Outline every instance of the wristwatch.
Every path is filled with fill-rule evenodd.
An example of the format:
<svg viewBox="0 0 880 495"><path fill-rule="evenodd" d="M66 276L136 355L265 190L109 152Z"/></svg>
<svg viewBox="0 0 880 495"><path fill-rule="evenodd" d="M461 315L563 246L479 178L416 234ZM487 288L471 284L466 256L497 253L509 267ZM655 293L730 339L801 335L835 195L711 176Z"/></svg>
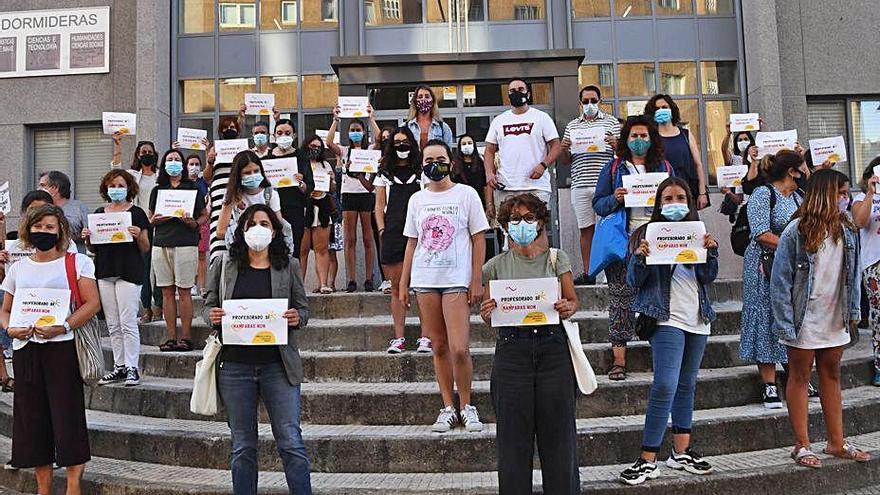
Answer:
<svg viewBox="0 0 880 495"><path fill-rule="evenodd" d="M63 326L65 330L65 334L70 333L72 329L71 328L68 322L65 319L62 326Z"/></svg>

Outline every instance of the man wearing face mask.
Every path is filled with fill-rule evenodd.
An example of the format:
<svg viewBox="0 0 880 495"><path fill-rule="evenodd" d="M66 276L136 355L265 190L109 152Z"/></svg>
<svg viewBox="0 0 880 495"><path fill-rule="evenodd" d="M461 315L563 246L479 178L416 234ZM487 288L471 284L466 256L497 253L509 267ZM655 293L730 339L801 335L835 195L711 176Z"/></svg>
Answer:
<svg viewBox="0 0 880 495"><path fill-rule="evenodd" d="M86 253L85 241L81 236L82 229L88 224L87 219L89 212L88 206L81 201L71 198L71 183L69 177L62 172L53 170L40 174L38 189L44 190L52 196L54 205L61 207L71 228L70 237L75 243L80 253Z"/></svg>
<svg viewBox="0 0 880 495"><path fill-rule="evenodd" d="M561 145L562 150L561 159L571 163L571 201L580 233L580 247L585 272L589 264L589 258L596 219L596 214L592 207L592 199L596 189L596 184L603 166L613 158L621 128L618 118L600 111L601 91L597 86L590 85L580 89L581 115L566 126ZM605 137L604 148L594 151L572 153L571 149L573 132L576 136L579 131L601 129ZM595 279L583 273L574 279L576 285L595 285Z"/></svg>
<svg viewBox="0 0 880 495"><path fill-rule="evenodd" d="M257 122L253 127L253 138L254 146L252 149L261 159L266 157L270 153L269 142L269 125L264 122Z"/></svg>

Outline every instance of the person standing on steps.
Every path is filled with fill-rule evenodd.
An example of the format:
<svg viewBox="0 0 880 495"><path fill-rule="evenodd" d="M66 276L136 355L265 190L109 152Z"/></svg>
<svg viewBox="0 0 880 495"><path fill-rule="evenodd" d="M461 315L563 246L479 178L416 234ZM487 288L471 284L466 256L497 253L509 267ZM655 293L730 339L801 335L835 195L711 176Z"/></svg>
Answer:
<svg viewBox="0 0 880 495"><path fill-rule="evenodd" d="M317 291L323 294L333 293L328 280L330 261L329 245L332 226L333 205L332 196L336 189L335 174L333 168L326 160L327 151L321 138L315 134L306 138L304 142L304 149L308 154L313 178L325 177L329 179L328 191L312 191L306 205L305 227L301 245L301 250L299 258L303 277L306 277L309 255L312 249L315 253L315 270L319 285Z"/></svg>
<svg viewBox="0 0 880 495"><path fill-rule="evenodd" d="M198 257L198 266L196 284L198 290L198 294L203 296L207 275L207 261L210 244L210 227L206 221L204 224L200 225L199 234ZM200 194L205 200L206 205L210 203L210 184L206 181L202 175L203 163L200 155L194 153L187 156L185 166L189 176L190 180L194 182Z"/></svg>
<svg viewBox="0 0 880 495"><path fill-rule="evenodd" d="M206 159L207 163L202 176L210 183L210 236L211 242L210 247L209 264L226 250L225 239L217 236L217 230L224 203L232 163L216 163L216 150L212 147L206 151ZM239 139L242 127L241 121L232 116L221 116L219 122L217 131L221 139Z"/></svg>
<svg viewBox="0 0 880 495"><path fill-rule="evenodd" d="M421 151L429 141L436 139L443 140L451 149L454 139L454 135L448 124L444 122L440 114L437 100L431 87L426 85L418 85L413 93L409 109L408 120L406 125L413 135L417 146Z"/></svg>
<svg viewBox="0 0 880 495"><path fill-rule="evenodd" d="M486 215L473 188L451 182L451 151L444 141L432 140L423 148L422 171L429 180L426 188L410 197L403 234L408 237L398 295L405 308L410 307L410 287L417 293L420 323L432 341L434 367L444 406L432 428L434 432L447 432L460 422L468 432L483 431L477 409L471 402L473 365L469 351L470 307L482 299L482 286L480 272L485 256L485 232L489 227ZM453 383L457 385L460 409L456 411L453 400Z"/></svg>
<svg viewBox="0 0 880 495"><path fill-rule="evenodd" d="M237 225L228 252L211 264L203 318L216 329L221 325L224 314L223 301L238 299L286 299L288 308L282 315L288 322L287 344L254 346L224 344L219 356L218 391L227 412L232 439L231 466L234 495L252 495L258 493L258 404L261 399L268 413L273 435L290 493L300 495L311 495L310 462L302 436L300 422L301 402L302 364L297 344L297 334L308 322L309 310L298 261L292 257L282 232L282 225L273 211L264 204L254 204L243 212Z"/></svg>
<svg viewBox="0 0 880 495"><path fill-rule="evenodd" d="M294 123L288 119L278 119L275 126L275 143L269 155L270 158L296 158L298 171L294 176L297 182L296 186L277 188L277 194L280 199L281 211L283 218L290 226L292 233L293 248L292 255L297 258L300 256L300 250L305 228L306 208L309 196L314 191L314 182L308 154L304 149L297 148L296 135L296 129Z"/></svg>
<svg viewBox="0 0 880 495"><path fill-rule="evenodd" d="M808 389L814 361L819 374L821 403L826 427L827 444L825 454L862 463L868 462L871 456L846 441L844 435L840 375L840 365L844 349L851 339L850 331L856 332L861 317L860 298L859 240L856 233L857 229L848 217L849 195L848 177L838 171L826 169L813 174L802 204L778 239L770 283L774 333L785 346L789 362L786 395L789 417L795 437L795 446L790 456L799 465L811 468L821 468L821 460L810 450Z"/></svg>
<svg viewBox="0 0 880 495"><path fill-rule="evenodd" d="M64 173L52 170L39 175L39 188L52 195L54 205L59 207L64 211L70 226L75 230L71 234L71 240L76 244L78 251L82 253L86 252L85 242L81 237L82 228L87 225L88 207L84 202L71 198L71 183L69 177Z"/></svg>
<svg viewBox="0 0 880 495"><path fill-rule="evenodd" d="M708 295L708 287L718 275L718 243L710 233L704 236L703 245L707 250L707 261L701 264L647 265L645 260L650 254L649 243L645 239L646 225L634 232L630 240L631 255L628 264L627 283L637 290L633 310L650 319L655 328L649 337L654 373L649 395L642 439L641 454L634 464L619 474L619 480L626 485L636 485L658 476L657 458L671 413L673 436L672 452L666 462L668 468L700 475L712 473L713 468L691 445L691 432L697 376L710 332L710 324L716 317ZM699 221L696 202L686 181L677 177L670 177L660 184L655 199L656 206L649 223L659 222Z"/></svg>
<svg viewBox="0 0 880 495"><path fill-rule="evenodd" d="M873 385L880 387L880 192L878 192L879 177L875 175L874 168L880 165L880 155L871 160L862 175L860 185L863 191L853 198L852 211L853 221L860 229L860 269L863 275L863 286L867 296L869 305L868 320L869 327L872 331L874 372Z"/></svg>
<svg viewBox="0 0 880 495"><path fill-rule="evenodd" d="M580 486L577 453L576 406L576 382L565 329L559 324L534 327L502 327L498 329L491 380L491 395L497 419L496 435L499 493L505 495L531 495L534 446L537 441L541 465L544 494L578 495ZM533 194L525 193L507 199L499 208L498 220L511 239L510 249L489 260L482 269L484 295L480 308L480 316L487 325L491 325L491 316L498 303L489 293L489 281L543 278L559 279L562 297L553 304L561 319L569 319L577 310L578 304L568 256L564 251L549 247L545 238L550 215L547 205Z"/></svg>

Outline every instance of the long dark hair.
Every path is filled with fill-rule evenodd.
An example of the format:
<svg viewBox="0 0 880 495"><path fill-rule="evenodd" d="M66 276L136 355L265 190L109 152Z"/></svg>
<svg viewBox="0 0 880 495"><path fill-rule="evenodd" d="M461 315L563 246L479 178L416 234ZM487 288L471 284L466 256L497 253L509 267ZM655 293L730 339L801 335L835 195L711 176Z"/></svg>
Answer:
<svg viewBox="0 0 880 495"><path fill-rule="evenodd" d="M268 216L272 225L273 237L268 248L270 264L275 270L285 269L290 264L290 251L285 241L282 226L275 213L266 204L253 204L242 213L235 229L232 242L229 248L229 258L237 261L240 268L246 268L250 263L248 247L244 239L244 233L255 214L260 210Z"/></svg>
<svg viewBox="0 0 880 495"><path fill-rule="evenodd" d="M316 161L322 162L327 160L327 149L325 144L322 138L316 134L311 134L304 139L301 145L301 149L304 154L310 157L310 150L309 145L315 140L319 141L321 147L321 151L320 155Z"/></svg>
<svg viewBox="0 0 880 495"><path fill-rule="evenodd" d="M230 205L239 202L244 194L244 188L241 183L241 173L242 169L251 163L257 164L263 179L259 186L262 188L269 188L271 184L266 177L261 160L256 153L251 150L243 150L234 157L231 167L225 194L224 199L224 205Z"/></svg>
<svg viewBox="0 0 880 495"><path fill-rule="evenodd" d="M657 222L668 222L662 215L662 210L661 206L663 193L668 188L674 186L680 187L685 191L689 212L685 218L680 221L698 221L699 217L696 206L696 200L686 181L679 177L667 177L658 187L655 197L654 208L650 219L648 223ZM629 247L629 251L633 252L637 249L640 242L646 235L647 223L637 229L630 238Z"/></svg>
<svg viewBox="0 0 880 495"><path fill-rule="evenodd" d="M880 155L871 160L863 172L859 185L863 192L867 192L867 188L868 182L874 175L874 167L880 166ZM872 198L865 198L870 201Z"/></svg>
<svg viewBox="0 0 880 495"><path fill-rule="evenodd" d="M358 149L369 149L369 131L363 120L355 118L350 120L348 127L348 132L351 132L351 125L360 125L363 135L362 139L358 145ZM354 147L355 143L349 140L349 151ZM346 139L348 136L346 133Z"/></svg>
<svg viewBox="0 0 880 495"><path fill-rule="evenodd" d="M670 96L666 94L656 94L647 101L645 108L644 115L648 117L653 121L656 110L658 109L656 105L658 100L663 100L667 102L671 111L671 124L677 126L680 122L680 111L678 106Z"/></svg>
<svg viewBox="0 0 880 495"><path fill-rule="evenodd" d="M54 205L54 202L50 194L40 189L28 192L23 198L21 204L20 212L24 215L32 203L36 201L41 201L50 205Z"/></svg>
<svg viewBox="0 0 880 495"><path fill-rule="evenodd" d="M645 115L628 117L621 130L620 138L618 141L616 153L619 159L632 162L632 153L628 146L628 139L632 128L636 126L645 126L648 130L651 145L647 153L645 160L645 167L647 172L652 172L656 170L664 158L664 152L663 141L658 131L655 123Z"/></svg>
<svg viewBox="0 0 880 495"><path fill-rule="evenodd" d="M421 153L417 142L411 130L406 126L400 126L392 131L390 137L385 144L379 166L379 173L390 179L394 176L395 169L398 168L397 164L399 159L394 146L394 136L398 134L404 134L409 142L411 149L410 153L406 159L407 167L412 174L419 174L421 170Z"/></svg>
<svg viewBox="0 0 880 495"><path fill-rule="evenodd" d="M792 150L783 149L779 151L774 155L766 155L762 160L760 165L761 169L765 170L765 177L769 183L784 179L790 169L799 169L801 164L805 162L804 158L798 153Z"/></svg>
<svg viewBox="0 0 880 495"><path fill-rule="evenodd" d="M192 183L192 182L186 169L183 153L175 149L169 149L164 153L159 161L158 161L156 166L158 169L157 185L162 186L170 186L170 177L165 169L165 163L167 158L170 154L175 153L179 156L184 167L184 169L180 177L181 183Z"/></svg>
<svg viewBox="0 0 880 495"><path fill-rule="evenodd" d="M154 155L158 155L154 143L151 141L139 141L136 146L134 150L131 167L132 170L141 171L142 165L139 159L139 155L141 151L144 146L149 146L152 150ZM153 165L154 171L158 166L158 160L154 166Z"/></svg>
<svg viewBox="0 0 880 495"><path fill-rule="evenodd" d="M740 131L733 134L733 144L732 144L734 153L740 156L743 160L744 165L749 163L748 156L748 152L750 147L756 145L754 137L751 132L745 131ZM738 141L740 136L745 135L749 138L749 145L744 151L740 152L738 148Z"/></svg>
<svg viewBox="0 0 880 495"><path fill-rule="evenodd" d="M461 178L466 184L467 180L467 174L465 173L464 160L464 156L461 152L461 143L464 138L469 137L474 143L474 150L471 156L472 160L470 168L482 171L484 170L484 165L483 160L476 147L476 140L472 135L465 133L458 137L453 167L453 175Z"/></svg>

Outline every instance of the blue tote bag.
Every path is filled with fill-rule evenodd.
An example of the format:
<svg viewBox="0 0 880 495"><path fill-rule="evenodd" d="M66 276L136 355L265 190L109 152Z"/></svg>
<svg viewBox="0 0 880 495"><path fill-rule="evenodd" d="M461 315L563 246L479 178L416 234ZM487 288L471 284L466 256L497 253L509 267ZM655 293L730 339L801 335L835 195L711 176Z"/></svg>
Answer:
<svg viewBox="0 0 880 495"><path fill-rule="evenodd" d="M611 263L624 260L627 254L629 235L627 231L627 219L626 208L619 208L618 210L600 220L596 226L590 256L589 277L595 277Z"/></svg>

